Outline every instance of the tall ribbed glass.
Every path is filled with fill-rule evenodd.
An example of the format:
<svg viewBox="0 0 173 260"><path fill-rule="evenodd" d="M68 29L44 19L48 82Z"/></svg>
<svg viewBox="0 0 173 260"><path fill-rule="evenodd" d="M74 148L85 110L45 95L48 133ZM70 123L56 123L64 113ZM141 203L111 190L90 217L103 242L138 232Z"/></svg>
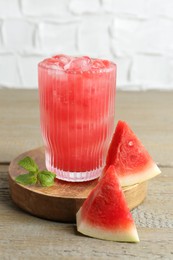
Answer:
<svg viewBox="0 0 173 260"><path fill-rule="evenodd" d="M62 70L48 62L43 61L38 65L39 83L40 107L41 129L45 147L46 166L48 170L56 173L58 179L69 181L85 181L95 179L100 175L105 162L105 159L114 128L115 102L116 80L116 65L110 62L103 68L97 68L86 70L69 69Z"/></svg>

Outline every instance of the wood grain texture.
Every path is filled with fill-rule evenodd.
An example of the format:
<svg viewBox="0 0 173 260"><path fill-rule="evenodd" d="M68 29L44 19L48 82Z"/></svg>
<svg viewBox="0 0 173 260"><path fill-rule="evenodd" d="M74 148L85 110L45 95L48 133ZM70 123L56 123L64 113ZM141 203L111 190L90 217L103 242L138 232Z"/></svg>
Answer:
<svg viewBox="0 0 173 260"><path fill-rule="evenodd" d="M170 165L168 166L173 166L173 137L172 133L173 131L173 92L156 92L152 91L142 92L119 92L118 90L116 100L116 123L118 119L126 120L130 125L146 147L156 162L163 166ZM38 95L37 90L11 90L1 89L0 92L0 148L0 162L8 162L22 153L35 147L39 147L43 144L40 132L39 119L39 112Z"/></svg>
<svg viewBox="0 0 173 260"><path fill-rule="evenodd" d="M137 244L119 243L88 238L77 233L76 228L74 224L67 224L50 221L31 216L20 209L12 202L9 192L8 181L8 166L3 163L8 162L23 152L42 145L39 123L38 96L36 90L10 90L2 89L0 92L0 259L5 260L42 259L68 259L72 260L85 259L152 259L160 259L173 260L173 254L173 155L173 92L156 92L152 91L144 92L117 92L116 115L116 121L119 119L126 120L137 134L152 156L161 166L162 174L149 182L148 193L146 200L137 208L132 211L133 216L135 220L141 242Z"/></svg>
<svg viewBox="0 0 173 260"><path fill-rule="evenodd" d="M64 222L76 222L76 214L79 209L89 194L98 183L98 179L91 181L75 183L57 180L53 186L48 188L36 185L32 186L24 186L19 184L15 182L15 177L25 172L22 168L18 166L18 162L25 157L28 156L35 160L40 169L46 169L45 162L44 148L42 147L37 149L32 150L20 155L15 159L11 163L9 169L9 181L11 196L14 202L20 207L26 211L34 215L42 218ZM142 203L146 196L147 192L147 182L143 182L143 183L123 188L126 199L128 205L131 210Z"/></svg>
<svg viewBox="0 0 173 260"><path fill-rule="evenodd" d="M90 238L77 233L75 224L68 224L45 220L32 216L19 209L11 200L8 185L8 166L4 165L0 165L0 259L4 260L23 259L70 259L78 260L85 259L141 259L164 259L173 260L173 206L173 181L172 168L161 168L162 174L150 181L148 191L147 199L137 208L132 211L137 227L140 239L140 243L136 244L123 243L119 243L108 241L104 241Z"/></svg>

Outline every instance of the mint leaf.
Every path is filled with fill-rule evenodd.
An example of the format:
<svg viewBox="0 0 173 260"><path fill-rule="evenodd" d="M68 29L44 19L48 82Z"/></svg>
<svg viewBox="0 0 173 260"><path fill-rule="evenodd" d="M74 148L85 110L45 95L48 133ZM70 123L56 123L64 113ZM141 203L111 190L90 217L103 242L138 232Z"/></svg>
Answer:
<svg viewBox="0 0 173 260"><path fill-rule="evenodd" d="M38 174L38 180L43 187L49 187L53 185L54 184L54 180L56 176L57 175L53 173L45 170L44 171L40 171Z"/></svg>
<svg viewBox="0 0 173 260"><path fill-rule="evenodd" d="M37 175L34 173L30 173L32 172L25 174L23 174L19 175L15 178L16 182L24 185L29 185L36 184L37 180Z"/></svg>
<svg viewBox="0 0 173 260"><path fill-rule="evenodd" d="M30 185L34 184L39 183L42 185L40 186L48 187L52 186L54 184L54 180L56 176L57 175L53 173L46 170L40 171L39 170L38 166L33 159L28 156L26 157L20 161L19 161L18 165L19 165L29 172L30 173L24 174L22 174L16 177L16 182L17 182L24 185Z"/></svg>
<svg viewBox="0 0 173 260"><path fill-rule="evenodd" d="M38 172L38 166L33 159L29 157L26 157L20 161L19 162L18 164L22 167L28 171L32 173L34 173Z"/></svg>

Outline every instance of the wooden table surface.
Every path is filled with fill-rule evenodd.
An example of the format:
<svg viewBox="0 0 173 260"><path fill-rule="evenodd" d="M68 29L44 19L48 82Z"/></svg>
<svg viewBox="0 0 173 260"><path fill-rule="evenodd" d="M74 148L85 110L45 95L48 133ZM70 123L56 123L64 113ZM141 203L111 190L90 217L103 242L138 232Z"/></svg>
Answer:
<svg viewBox="0 0 173 260"><path fill-rule="evenodd" d="M117 92L116 115L116 121L119 119L126 120L141 140L161 169L162 174L149 182L148 195L144 203L132 211L136 223L140 239L140 243L136 244L111 242L94 239L81 235L77 233L75 224L66 224L49 221L31 216L15 206L10 197L8 182L8 167L11 160L25 151L41 146L43 143L40 135L38 101L38 94L36 90L9 90L1 89L0 92L0 259L4 260L9 259L76 259L173 259L173 92Z"/></svg>

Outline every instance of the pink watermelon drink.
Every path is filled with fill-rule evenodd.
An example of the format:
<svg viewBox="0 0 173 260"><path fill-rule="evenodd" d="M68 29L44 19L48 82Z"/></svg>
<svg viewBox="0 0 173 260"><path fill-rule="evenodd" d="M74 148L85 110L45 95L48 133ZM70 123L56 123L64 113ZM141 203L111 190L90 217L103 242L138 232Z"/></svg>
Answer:
<svg viewBox="0 0 173 260"><path fill-rule="evenodd" d="M109 144L113 133L114 125L115 101L116 71L116 65L106 60L92 59L88 57L82 57L76 58L63 55L56 55L39 63L39 79L40 111L42 134L45 146L46 164L47 169L56 173L58 178L69 181L84 181L94 179L99 176L104 165Z"/></svg>

